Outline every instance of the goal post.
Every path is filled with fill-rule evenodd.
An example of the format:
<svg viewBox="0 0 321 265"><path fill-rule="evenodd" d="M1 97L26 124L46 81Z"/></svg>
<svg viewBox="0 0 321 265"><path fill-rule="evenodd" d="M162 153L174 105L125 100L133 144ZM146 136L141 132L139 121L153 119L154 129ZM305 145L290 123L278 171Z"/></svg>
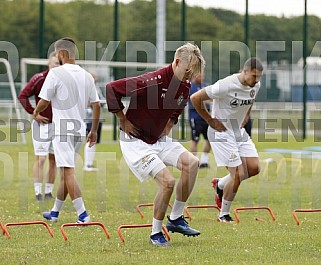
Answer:
<svg viewBox="0 0 321 265"><path fill-rule="evenodd" d="M17 118L17 126L19 126L19 131L20 129L21 135L22 143L26 144L26 136L25 131L20 121L22 121L21 112L20 114L20 109L18 106L18 100L14 82L11 66L8 60L3 58L0 58L0 63L3 63L6 69L6 73L8 78L8 82L10 87L11 97L13 97L9 100L4 101L6 102L1 102L1 99L0 101L0 105L4 105L6 107L10 108L11 111L12 107L15 110ZM9 143L13 143L10 140Z"/></svg>

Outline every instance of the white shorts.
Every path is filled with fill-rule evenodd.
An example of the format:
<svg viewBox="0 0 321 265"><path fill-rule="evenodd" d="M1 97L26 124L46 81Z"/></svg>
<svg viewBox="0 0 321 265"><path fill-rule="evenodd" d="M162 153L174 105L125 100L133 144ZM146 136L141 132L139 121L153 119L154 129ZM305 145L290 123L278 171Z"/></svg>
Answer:
<svg viewBox="0 0 321 265"><path fill-rule="evenodd" d="M46 156L50 153L52 154L54 153L53 144L52 146L53 132L53 127L52 123L45 124L41 124L34 120L32 122L32 138L35 156Z"/></svg>
<svg viewBox="0 0 321 265"><path fill-rule="evenodd" d="M240 132L242 137L235 137L234 133L229 131L223 132L219 132L210 127L208 129L208 138L216 160L217 166L236 167L242 164L241 157L259 157L255 146L251 139L246 132L243 127Z"/></svg>
<svg viewBox="0 0 321 265"><path fill-rule="evenodd" d="M177 163L179 158L181 154L188 150L178 142L167 136L162 137L154 144L148 144L141 140L133 137L131 138L126 134L122 131L120 131L120 145L122 152L124 158L128 166L136 177L142 182L150 176L154 177L158 173L167 166L172 166L177 167Z"/></svg>
<svg viewBox="0 0 321 265"><path fill-rule="evenodd" d="M56 135L53 140L53 145L55 154L56 166L59 167L75 167L76 158L77 154L79 154L80 149L85 138L85 136L63 135Z"/></svg>

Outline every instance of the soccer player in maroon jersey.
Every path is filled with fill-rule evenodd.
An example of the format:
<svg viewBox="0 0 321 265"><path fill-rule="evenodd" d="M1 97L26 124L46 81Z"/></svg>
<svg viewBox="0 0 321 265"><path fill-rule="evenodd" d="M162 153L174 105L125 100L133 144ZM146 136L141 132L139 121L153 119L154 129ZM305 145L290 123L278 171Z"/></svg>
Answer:
<svg viewBox="0 0 321 265"><path fill-rule="evenodd" d="M34 118L32 125L33 137L33 143L35 155L35 160L33 168L34 182L34 188L37 201L39 202L43 200L42 190L43 174L44 166L47 155L49 160L48 179L45 185L45 199L49 199L53 198L52 193L55 179L56 167L52 143L52 110L51 105ZM30 104L29 98L34 96L36 105L40 99L38 95L40 92L46 77L50 69L59 65L59 61L54 51L49 55L48 64L48 69L40 73L35 74L21 91L18 98L24 108L29 114L33 115L34 107Z"/></svg>
<svg viewBox="0 0 321 265"><path fill-rule="evenodd" d="M185 204L193 189L198 171L199 160L179 143L168 136L174 124L178 123L178 118L189 100L190 80L193 75L202 72L205 65L205 61L198 47L190 43L187 43L176 50L173 62L168 66L158 70L135 77L121 79L108 83L106 87L106 94L108 109L117 116L120 126L120 144L123 156L130 169L141 182L152 176L160 188L154 200L154 212L150 242L158 246L165 246L169 245L162 232L162 225L169 202L175 186L175 179L167 166L174 166L182 172L176 187L176 197L166 227L168 231L180 233L189 236L198 236L200 232L190 227L184 218L183 213ZM127 113L123 112L124 106L120 100L124 97L129 97L130 101Z"/></svg>

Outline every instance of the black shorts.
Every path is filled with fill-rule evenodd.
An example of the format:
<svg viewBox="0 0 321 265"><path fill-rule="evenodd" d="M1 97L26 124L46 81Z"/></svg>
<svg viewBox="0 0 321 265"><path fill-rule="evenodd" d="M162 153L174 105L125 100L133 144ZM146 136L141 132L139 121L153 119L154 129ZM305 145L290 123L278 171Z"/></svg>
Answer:
<svg viewBox="0 0 321 265"><path fill-rule="evenodd" d="M100 143L101 136L102 122L99 122L97 132L97 143ZM92 125L92 123L86 123L86 135L88 136L89 133L91 129Z"/></svg>
<svg viewBox="0 0 321 265"><path fill-rule="evenodd" d="M207 140L208 140L207 134L208 126L207 122L203 120L196 120L192 119L190 120L191 134L192 140L198 142L200 138L201 133L206 141Z"/></svg>

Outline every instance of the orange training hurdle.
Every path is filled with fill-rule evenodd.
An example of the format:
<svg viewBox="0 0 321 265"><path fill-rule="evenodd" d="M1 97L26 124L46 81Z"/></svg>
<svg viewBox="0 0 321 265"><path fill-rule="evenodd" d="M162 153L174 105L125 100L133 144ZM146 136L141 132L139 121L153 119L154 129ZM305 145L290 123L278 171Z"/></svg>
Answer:
<svg viewBox="0 0 321 265"><path fill-rule="evenodd" d="M121 232L121 229L129 228L129 229L133 228L137 228L152 227L152 224L136 224L132 225L123 225L119 226L117 231L120 238L123 244L124 242L125 244L125 241L123 236ZM168 241L170 241L170 238L169 234L164 226L162 226L162 229L167 238Z"/></svg>
<svg viewBox="0 0 321 265"><path fill-rule="evenodd" d="M136 208L137 211L143 220L144 216L144 215L140 208L143 207L150 207L154 206L154 203L145 203L143 204L138 204L136 207ZM172 208L172 206L173 205L169 204L169 207Z"/></svg>
<svg viewBox="0 0 321 265"><path fill-rule="evenodd" d="M12 226L17 226L34 225L41 225L45 226L51 237L53 237L53 233L48 224L42 221L35 221L31 222L20 222L8 223L3 226L2 225L3 234L6 234L8 239L12 238L11 237L7 229L7 227Z"/></svg>
<svg viewBox="0 0 321 265"><path fill-rule="evenodd" d="M192 218L188 210L188 209L193 208L214 208L218 210L218 212L220 212L220 208L218 206L214 205L189 205L191 206L186 206L185 208L185 212L190 221L192 221Z"/></svg>
<svg viewBox="0 0 321 265"><path fill-rule="evenodd" d="M259 207L242 207L234 209L234 213L237 224L238 222L239 224L240 220L237 213L239 211L256 210L267 210L270 214L271 217L273 221L275 221L275 217L272 211L269 207L261 206L257 206ZM258 219L256 220L260 220L262 219Z"/></svg>
<svg viewBox="0 0 321 265"><path fill-rule="evenodd" d="M85 226L99 226L103 229L105 233L107 238L108 238L109 240L110 236L106 228L102 223L98 222L90 222L86 223L66 223L61 225L60 229L64 239L66 241L68 238L66 233L64 227Z"/></svg>
<svg viewBox="0 0 321 265"><path fill-rule="evenodd" d="M301 212L305 213L310 212L321 212L321 209L297 209L293 211L292 210L292 214L298 226L299 224L300 226L300 222L298 218L296 213Z"/></svg>

